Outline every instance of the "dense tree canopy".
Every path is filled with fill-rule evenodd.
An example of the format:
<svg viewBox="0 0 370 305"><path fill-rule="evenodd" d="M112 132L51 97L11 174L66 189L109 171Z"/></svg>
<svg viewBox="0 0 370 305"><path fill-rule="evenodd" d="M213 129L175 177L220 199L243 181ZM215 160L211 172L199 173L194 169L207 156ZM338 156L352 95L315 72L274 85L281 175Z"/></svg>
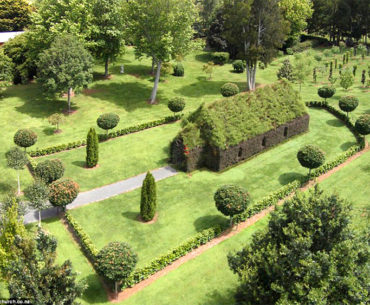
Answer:
<svg viewBox="0 0 370 305"><path fill-rule="evenodd" d="M27 0L0 0L0 32L6 32L21 31L30 24L31 6Z"/></svg>

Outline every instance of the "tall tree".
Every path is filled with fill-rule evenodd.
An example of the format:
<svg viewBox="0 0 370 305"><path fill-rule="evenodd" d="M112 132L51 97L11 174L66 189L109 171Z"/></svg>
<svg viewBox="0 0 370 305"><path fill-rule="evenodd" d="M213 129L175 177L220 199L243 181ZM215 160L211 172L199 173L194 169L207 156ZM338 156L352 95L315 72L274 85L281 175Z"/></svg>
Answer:
<svg viewBox="0 0 370 305"><path fill-rule="evenodd" d="M31 7L28 1L24 0L2 0L0 3L0 32L6 32L21 31L30 24Z"/></svg>
<svg viewBox="0 0 370 305"><path fill-rule="evenodd" d="M368 285L370 278L368 266L370 256L365 234L357 234L350 225L350 209L344 200L335 195L325 195L317 187L308 194L299 193L292 199L285 202L283 206L273 213L268 226L265 230L254 235L252 242L241 251L228 257L230 267L239 277L241 282L236 294L237 304L252 304L256 305L277 304L366 304L369 297Z"/></svg>
<svg viewBox="0 0 370 305"><path fill-rule="evenodd" d="M124 43L124 39L125 21L123 7L123 0L95 0L92 11L93 16L92 21L92 34L91 38L94 42L93 51L94 55L105 62L105 77L109 76L109 62L115 60L118 55L123 51Z"/></svg>
<svg viewBox="0 0 370 305"><path fill-rule="evenodd" d="M150 103L155 104L162 64L169 61L179 55L185 56L189 51L191 46L191 40L194 32L192 26L196 18L196 13L195 6L192 0L185 0L181 1L175 0L154 0L150 1L144 0L138 0L134 1L130 1L128 5L128 31L135 47L135 53L138 58L142 58L145 55L152 58L157 67L156 70L154 85L150 99Z"/></svg>
<svg viewBox="0 0 370 305"><path fill-rule="evenodd" d="M288 22L284 20L281 10L278 4L279 0L225 0L225 36L230 45L233 45L238 51L236 56L246 61L247 80L248 90L255 90L257 65L258 61L269 63L277 52L277 48L281 47L289 30Z"/></svg>
<svg viewBox="0 0 370 305"><path fill-rule="evenodd" d="M71 113L71 98L73 90L87 86L92 81L93 73L93 61L92 57L88 52L75 37L69 35L57 37L49 49L43 52L40 56L38 64L38 81L46 93L51 94L60 94L68 92L68 112Z"/></svg>

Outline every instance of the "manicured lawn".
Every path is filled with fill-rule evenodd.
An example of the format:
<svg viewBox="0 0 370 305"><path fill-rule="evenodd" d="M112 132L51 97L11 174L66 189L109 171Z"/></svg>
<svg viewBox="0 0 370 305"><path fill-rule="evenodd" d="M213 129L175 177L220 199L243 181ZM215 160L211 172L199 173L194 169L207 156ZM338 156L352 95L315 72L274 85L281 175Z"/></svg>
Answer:
<svg viewBox="0 0 370 305"><path fill-rule="evenodd" d="M170 249L180 244L187 238L204 229L219 223L224 224L228 220L219 213L214 206L213 195L217 188L224 184L237 184L246 187L255 201L259 199L282 186L307 173L307 170L301 167L296 159L296 154L299 147L305 144L314 143L320 146L327 154L327 160L332 159L351 145L355 143L353 136L342 123L324 110L310 109L311 119L310 132L295 138L238 166L232 168L222 173L216 173L205 170L196 171L190 175L182 173L158 183L158 208L159 218L155 224L148 225L137 221L140 202L140 189L110 199L70 211L90 236L99 249L111 241L125 241L132 245L139 255L139 266L143 266L156 257L166 253ZM323 135L322 130L327 130Z"/></svg>

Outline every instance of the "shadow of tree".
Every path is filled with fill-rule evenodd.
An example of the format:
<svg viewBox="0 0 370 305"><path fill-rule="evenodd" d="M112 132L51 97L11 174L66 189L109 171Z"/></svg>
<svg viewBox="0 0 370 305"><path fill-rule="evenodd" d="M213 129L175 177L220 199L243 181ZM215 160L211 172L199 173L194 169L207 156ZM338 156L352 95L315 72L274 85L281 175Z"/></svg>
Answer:
<svg viewBox="0 0 370 305"><path fill-rule="evenodd" d="M197 232L200 232L216 225L220 225L224 227L228 226L229 222L229 219L223 216L219 215L206 215L208 216L204 216L200 217L194 221L194 226Z"/></svg>
<svg viewBox="0 0 370 305"><path fill-rule="evenodd" d="M344 151L345 151L349 149L351 147L357 143L354 141L348 141L344 143L339 147Z"/></svg>
<svg viewBox="0 0 370 305"><path fill-rule="evenodd" d="M343 125L343 124L340 120L336 119L330 119L332 120L328 120L327 119L326 124L331 126L334 127L342 127Z"/></svg>
<svg viewBox="0 0 370 305"><path fill-rule="evenodd" d="M297 179L299 180L304 178L305 176L299 173L293 172L288 172L290 173L285 173L279 176L278 180L281 185L285 185L290 183Z"/></svg>
<svg viewBox="0 0 370 305"><path fill-rule="evenodd" d="M84 168L85 168L86 162L84 161L80 161L80 160L78 161L73 161L72 164L77 167Z"/></svg>
<svg viewBox="0 0 370 305"><path fill-rule="evenodd" d="M83 278L87 285L87 289L84 292L81 298L83 300L87 303L89 304L104 303L108 301L105 291L100 281L98 276L95 274L91 274Z"/></svg>
<svg viewBox="0 0 370 305"><path fill-rule="evenodd" d="M136 222L140 222L139 218L138 218L140 213L138 212L131 211L127 211L122 213L122 216L128 219L132 220Z"/></svg>
<svg viewBox="0 0 370 305"><path fill-rule="evenodd" d="M210 52L208 53L202 53L195 56L195 59L200 62L207 63L210 61L212 61L211 53Z"/></svg>
<svg viewBox="0 0 370 305"><path fill-rule="evenodd" d="M227 290L221 294L218 290L213 290L213 291L206 294L207 300L201 304L206 305L216 305L214 304L221 305L230 305L235 304L235 300L234 297L235 291L231 290L233 289L229 289Z"/></svg>

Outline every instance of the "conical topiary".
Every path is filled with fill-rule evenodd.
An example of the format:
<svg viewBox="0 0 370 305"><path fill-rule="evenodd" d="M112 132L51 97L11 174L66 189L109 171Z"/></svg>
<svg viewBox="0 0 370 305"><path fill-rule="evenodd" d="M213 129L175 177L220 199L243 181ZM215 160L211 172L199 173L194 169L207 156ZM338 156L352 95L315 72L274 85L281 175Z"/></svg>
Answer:
<svg viewBox="0 0 370 305"><path fill-rule="evenodd" d="M155 180L153 176L150 172L148 172L145 179L144 179L141 192L141 198L140 213L142 220L147 221L149 221L153 219L155 215L156 211L156 205L157 201L156 194L156 185Z"/></svg>
<svg viewBox="0 0 370 305"><path fill-rule="evenodd" d="M92 168L96 166L98 164L99 156L98 144L99 145L98 137L94 128L91 128L87 136L86 158L86 165L88 168Z"/></svg>

